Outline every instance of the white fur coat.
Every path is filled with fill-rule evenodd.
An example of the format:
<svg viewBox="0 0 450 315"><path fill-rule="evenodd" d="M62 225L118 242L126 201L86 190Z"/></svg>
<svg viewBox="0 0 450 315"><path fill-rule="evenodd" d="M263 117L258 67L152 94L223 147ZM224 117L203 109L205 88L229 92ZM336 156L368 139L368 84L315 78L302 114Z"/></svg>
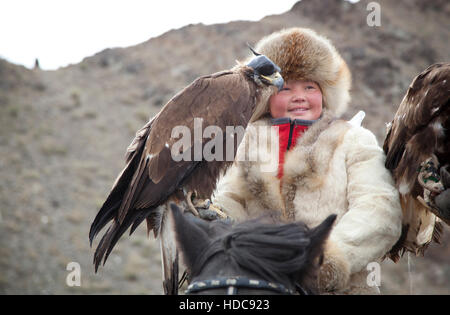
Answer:
<svg viewBox="0 0 450 315"><path fill-rule="evenodd" d="M296 145L285 154L284 175L281 181L277 178L279 149L277 130L271 126L268 119L261 119L250 125L238 150L236 161L219 182L212 202L218 204L235 220L258 217L262 214L281 211L282 216L288 221L302 221L310 227L317 226L329 215L334 213L338 216L325 248L325 263L329 263L336 271L333 287L335 293L378 293L377 287L368 287L366 280L368 272L366 268L370 262L379 262L383 255L393 246L400 236L402 215L398 194L390 174L384 166L385 157L373 134L365 128L353 126L346 121L333 119L326 116L309 128L297 141Z"/></svg>

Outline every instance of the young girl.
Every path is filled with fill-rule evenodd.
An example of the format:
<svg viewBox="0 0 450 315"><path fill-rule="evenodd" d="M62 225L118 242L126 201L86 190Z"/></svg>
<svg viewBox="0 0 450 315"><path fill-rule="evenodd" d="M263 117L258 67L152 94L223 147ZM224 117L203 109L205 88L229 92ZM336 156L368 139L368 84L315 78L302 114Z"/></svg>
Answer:
<svg viewBox="0 0 450 315"><path fill-rule="evenodd" d="M380 291L367 280L369 263L379 261L397 241L401 232L401 211L398 194L390 174L384 166L385 155L370 130L337 119L347 108L351 78L347 65L330 42L325 38L308 29L294 28L280 31L263 38L254 49L258 52L265 55L281 67L286 84L284 88L270 99L266 112L253 118L239 147L236 161L220 181L213 199L232 219L241 220L278 212L285 221L301 221L314 228L332 213L339 215L325 247L324 260L319 275L319 287L322 293L372 294ZM258 158L247 159L249 152ZM267 162L272 163L276 167L267 167Z"/></svg>

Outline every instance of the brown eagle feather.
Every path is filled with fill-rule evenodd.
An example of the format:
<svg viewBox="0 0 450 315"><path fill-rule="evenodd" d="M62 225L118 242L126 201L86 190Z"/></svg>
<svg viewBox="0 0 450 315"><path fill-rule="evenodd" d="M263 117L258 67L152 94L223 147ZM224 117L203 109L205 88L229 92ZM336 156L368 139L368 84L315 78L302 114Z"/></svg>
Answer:
<svg viewBox="0 0 450 315"><path fill-rule="evenodd" d="M165 293L177 293L178 254L173 242L168 220L165 215L165 208L170 201L180 204L185 199L184 191L195 191L199 198L209 198L215 188L218 177L233 161L215 160L208 162L204 160L194 161L194 118L203 118L201 134L207 126L216 125L223 131L223 140L224 156L226 156L226 126L241 126L245 129L258 106L265 106L269 97L277 91L274 86L255 81L254 70L248 66L238 65L232 69L201 77L197 79L172 98L153 119L137 132L126 153L126 165L117 178L108 197L92 223L89 235L91 244L96 235L110 222L112 222L100 241L94 255L95 272L102 260L104 264L116 243L126 230L131 227L130 235L143 220L147 221L148 232L153 230L155 237L161 236ZM178 162L171 157L171 150L174 143L179 140L172 137L172 131L175 126L186 126L191 132L190 147L185 149L191 149L191 159L187 161L182 160ZM212 138L201 138L200 149ZM233 158L239 143L237 139L233 139L234 145Z"/></svg>
<svg viewBox="0 0 450 315"><path fill-rule="evenodd" d="M438 242L442 230L441 219L448 223L446 216L436 212L420 203L416 198L424 194L424 189L419 183L417 179L421 163L433 155L437 157L440 166L445 168L450 162L450 136L449 132L450 124L450 63L439 63L429 67L416 77L411 84L398 109L388 129L383 148L386 154L386 167L391 170L397 187L400 193L403 216L403 223L402 236L387 256L396 261L406 250L421 255L432 240Z"/></svg>

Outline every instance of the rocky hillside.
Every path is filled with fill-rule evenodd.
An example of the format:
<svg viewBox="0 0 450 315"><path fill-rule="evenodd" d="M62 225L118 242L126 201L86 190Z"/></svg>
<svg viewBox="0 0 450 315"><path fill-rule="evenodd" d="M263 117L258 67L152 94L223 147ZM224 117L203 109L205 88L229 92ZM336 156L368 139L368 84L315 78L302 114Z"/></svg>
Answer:
<svg viewBox="0 0 450 315"><path fill-rule="evenodd" d="M352 106L347 117L363 109L367 114L364 125L375 133L381 143L384 137L385 123L391 120L401 99L413 77L432 63L450 60L450 26L448 20L450 5L447 1L379 1L381 8L381 27L369 27L366 21L368 0L353 4L339 0L302 0L287 13L267 17L258 22L241 21L207 26L198 24L171 31L138 45L122 49L107 49L76 64L54 71L29 70L0 59L0 270L0 293L75 294L162 294L159 245L152 237L147 238L144 225L129 238L123 237L104 267L94 274L92 264L93 249L89 248L88 235L89 226L123 165L124 153L136 130L155 114L168 99L198 76L228 68L249 54L245 42L256 43L262 36L282 28L294 26L310 27L327 36L333 41L352 70L353 76ZM410 257L410 273L406 255L398 265L388 262L382 268L382 293L450 293L450 239L446 230L444 246L432 246L425 258ZM65 269L70 262L78 262L81 268L81 286L68 286L65 279L71 272Z"/></svg>

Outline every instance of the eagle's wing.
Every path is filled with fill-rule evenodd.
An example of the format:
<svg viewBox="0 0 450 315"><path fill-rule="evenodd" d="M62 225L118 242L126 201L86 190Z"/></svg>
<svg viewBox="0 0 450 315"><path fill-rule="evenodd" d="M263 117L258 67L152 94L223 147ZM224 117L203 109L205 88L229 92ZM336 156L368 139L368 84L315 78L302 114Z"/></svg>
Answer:
<svg viewBox="0 0 450 315"><path fill-rule="evenodd" d="M394 260L399 259L399 252L407 250L418 254L423 252L431 241L439 241L441 229L440 220L436 215L437 213L418 200L424 196L424 187L418 181L419 169L423 168L425 162L435 156L442 167L450 162L449 149L449 135L445 132L450 126L450 64L446 64L436 64L429 67L414 79L402 101L393 120L389 125L383 148L386 154L386 167L392 171L396 185L400 193L403 213L403 229L401 238L388 255Z"/></svg>
<svg viewBox="0 0 450 315"><path fill-rule="evenodd" d="M108 222L113 221L101 240L94 255L94 262L96 271L102 259L104 263L116 243L123 233L132 225L131 232L146 218L149 230L153 230L156 237L161 227L162 214L156 209L170 198L176 202L177 197L175 193L202 164L202 161L187 160L175 161L171 156L171 148L178 139L172 138L172 129L177 126L186 126L194 136L194 118L203 118L203 126L215 125L224 130L226 125L241 125L245 128L251 115L255 100L255 89L242 73L230 70L199 78L173 97L154 118L139 131L127 151L127 164L118 177L108 197L92 223L89 236L91 241ZM193 150L195 137L193 136L187 149ZM215 184L216 178L209 178L206 182ZM210 139L201 139L201 146Z"/></svg>

